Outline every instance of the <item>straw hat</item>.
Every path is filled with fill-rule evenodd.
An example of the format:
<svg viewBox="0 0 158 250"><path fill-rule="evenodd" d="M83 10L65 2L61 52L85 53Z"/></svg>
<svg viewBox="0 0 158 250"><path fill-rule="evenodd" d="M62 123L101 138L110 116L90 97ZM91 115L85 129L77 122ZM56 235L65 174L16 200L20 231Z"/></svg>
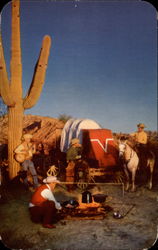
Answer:
<svg viewBox="0 0 158 250"><path fill-rule="evenodd" d="M78 144L80 142L78 138L73 138L71 141L71 145Z"/></svg>
<svg viewBox="0 0 158 250"><path fill-rule="evenodd" d="M60 183L60 181L54 176L49 176L43 180L43 183L49 184L50 183Z"/></svg>
<svg viewBox="0 0 158 250"><path fill-rule="evenodd" d="M22 138L25 139L30 138L31 140L33 136L30 134L24 134Z"/></svg>
<svg viewBox="0 0 158 250"><path fill-rule="evenodd" d="M140 123L136 126L139 128L145 128L146 126L142 123Z"/></svg>

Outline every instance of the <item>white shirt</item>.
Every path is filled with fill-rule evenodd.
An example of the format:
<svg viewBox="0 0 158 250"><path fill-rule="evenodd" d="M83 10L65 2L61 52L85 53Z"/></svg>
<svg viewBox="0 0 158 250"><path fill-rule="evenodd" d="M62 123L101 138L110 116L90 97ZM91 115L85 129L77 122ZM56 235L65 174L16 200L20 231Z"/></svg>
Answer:
<svg viewBox="0 0 158 250"><path fill-rule="evenodd" d="M46 199L50 201L54 201L56 209L61 209L61 206L59 202L57 202L53 194L49 185L47 184L45 185L49 188L47 189L45 189L41 192L41 196ZM35 205L31 203L29 203L29 207L34 207Z"/></svg>

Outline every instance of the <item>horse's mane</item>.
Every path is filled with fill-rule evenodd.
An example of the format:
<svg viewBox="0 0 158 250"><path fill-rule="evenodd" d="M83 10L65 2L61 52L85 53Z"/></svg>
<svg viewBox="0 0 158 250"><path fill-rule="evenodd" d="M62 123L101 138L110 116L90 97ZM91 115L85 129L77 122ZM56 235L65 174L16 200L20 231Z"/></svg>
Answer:
<svg viewBox="0 0 158 250"><path fill-rule="evenodd" d="M125 148L124 155L125 159L129 160L131 157L132 150L134 153L135 151L136 150L132 147L135 147L128 142L126 142L126 147Z"/></svg>
<svg viewBox="0 0 158 250"><path fill-rule="evenodd" d="M135 140L132 139L134 138L129 137L126 143L126 144L134 150L135 150L135 146L136 144Z"/></svg>
<svg viewBox="0 0 158 250"><path fill-rule="evenodd" d="M126 144L131 148L134 150L135 150L135 143L128 140Z"/></svg>

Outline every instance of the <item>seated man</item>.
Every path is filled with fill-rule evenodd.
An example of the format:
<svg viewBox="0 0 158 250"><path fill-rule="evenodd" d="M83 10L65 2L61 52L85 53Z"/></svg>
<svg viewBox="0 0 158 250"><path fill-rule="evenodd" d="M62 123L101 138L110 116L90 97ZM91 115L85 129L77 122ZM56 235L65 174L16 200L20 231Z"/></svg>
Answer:
<svg viewBox="0 0 158 250"><path fill-rule="evenodd" d="M31 220L36 223L42 223L43 227L48 228L55 228L55 227L52 223L54 218L55 220L56 218L56 212L61 209L61 206L59 202L57 202L53 194L53 191L57 183L60 183L60 181L58 181L56 177L52 176L46 177L43 181L44 184L38 187L33 195L30 203L29 204L29 209L31 217Z"/></svg>
<svg viewBox="0 0 158 250"><path fill-rule="evenodd" d="M35 188L38 186L38 179L36 170L34 166L34 164L32 160L33 154L35 154L36 150L36 148L35 144L31 142L32 138L32 135L30 134L24 134L22 138L22 143L18 146L17 147L14 151L15 154L18 159L16 157L16 159L18 162L20 157L22 160L21 159L22 170L27 172L26 173L27 173L30 172L33 178L34 189ZM27 174L26 174L26 178L24 179L24 183L27 187L28 185L28 181Z"/></svg>

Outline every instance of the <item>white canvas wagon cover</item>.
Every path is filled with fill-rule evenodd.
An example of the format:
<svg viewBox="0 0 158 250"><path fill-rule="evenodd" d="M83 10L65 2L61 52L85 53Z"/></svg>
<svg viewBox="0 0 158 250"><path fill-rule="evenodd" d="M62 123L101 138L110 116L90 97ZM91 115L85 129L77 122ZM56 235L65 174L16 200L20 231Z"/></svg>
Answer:
<svg viewBox="0 0 158 250"><path fill-rule="evenodd" d="M77 138L79 139L81 144L82 144L82 134L83 136L82 130L85 129L101 129L101 126L97 123L94 121L90 119L69 119L66 123L62 131L60 144L60 148L61 152L66 152L68 149L70 145L71 139L73 138Z"/></svg>

